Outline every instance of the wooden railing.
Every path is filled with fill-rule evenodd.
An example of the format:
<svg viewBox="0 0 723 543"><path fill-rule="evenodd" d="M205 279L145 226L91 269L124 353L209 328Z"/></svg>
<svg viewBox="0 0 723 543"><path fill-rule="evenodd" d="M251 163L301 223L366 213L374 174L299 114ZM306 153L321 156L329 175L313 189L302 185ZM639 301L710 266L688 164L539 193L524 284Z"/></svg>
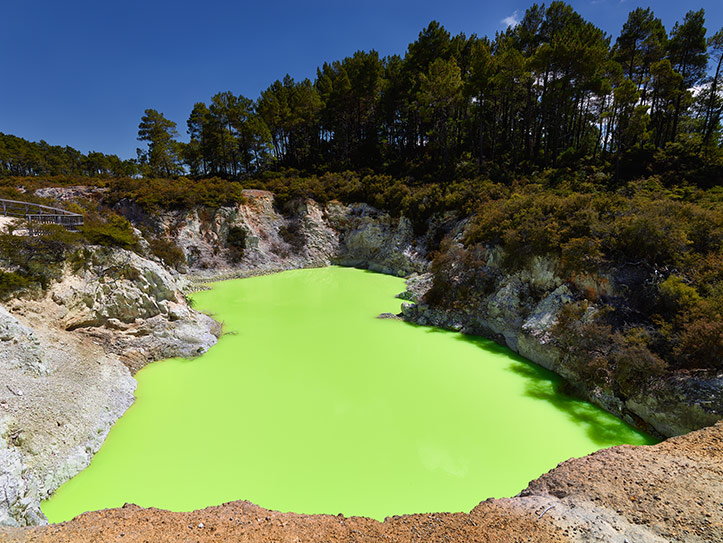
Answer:
<svg viewBox="0 0 723 543"><path fill-rule="evenodd" d="M29 202L0 199L0 214L3 216L21 218L31 222L46 224L58 224L63 226L69 230L76 231L78 227L83 225L83 215L75 213L62 209Z"/></svg>

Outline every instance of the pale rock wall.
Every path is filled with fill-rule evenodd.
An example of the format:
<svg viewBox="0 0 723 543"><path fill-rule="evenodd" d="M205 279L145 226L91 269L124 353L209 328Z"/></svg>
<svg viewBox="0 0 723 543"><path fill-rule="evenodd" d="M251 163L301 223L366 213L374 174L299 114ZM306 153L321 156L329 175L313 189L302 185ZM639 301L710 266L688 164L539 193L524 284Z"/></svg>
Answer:
<svg viewBox="0 0 723 543"><path fill-rule="evenodd" d="M196 275L209 277L233 271L251 271L263 273L303 267L327 266L338 245L338 234L326 224L323 208L311 200L297 205L292 218L285 216L275 208L273 195L267 191L245 190L246 202L233 207L224 207L214 210L203 208L163 213L155 219L155 230L175 242L184 253L188 268ZM231 249L227 246L227 237L230 229L235 227L242 228L247 234L243 257L238 262L234 262ZM282 229L294 221L299 222L299 229L306 238L301 250L297 250L280 235Z"/></svg>
<svg viewBox="0 0 723 543"><path fill-rule="evenodd" d="M64 280L51 286L44 302L47 311L53 312L60 326L67 330L78 329L104 342L108 350L122 356L134 370L144 363L162 358L199 356L215 344L221 331L219 325L208 316L189 308L181 292L186 282L159 264L125 249L93 248L82 268L66 272Z"/></svg>
<svg viewBox="0 0 723 543"><path fill-rule="evenodd" d="M298 201L287 204L280 211L271 192L256 190L244 190L246 202L233 207L224 207L214 210L203 208L163 213L151 219L127 203L117 209L132 220L142 217L145 222L152 220L156 232L174 241L184 253L189 273L196 278L210 278L240 276L307 267L321 267L333 264L360 267L401 276L427 270L427 242L415 236L410 222L403 217L392 217L365 204L344 205L333 201L323 206L312 200ZM234 263L232 252L226 242L229 230L235 227L243 228L247 234L243 257Z"/></svg>
<svg viewBox="0 0 723 543"><path fill-rule="evenodd" d="M221 326L209 317L190 308L180 291L186 282L157 263L125 250L91 247L83 254L85 260L69 265L62 280L54 284L38 299L15 299L0 308L0 525L42 524L45 520L39 502L87 466L115 422L131 405L136 383L130 374L152 360L177 356L190 357L203 353L218 340Z"/></svg>
<svg viewBox="0 0 723 543"><path fill-rule="evenodd" d="M38 524L44 522L39 502L56 488L87 466L114 423L132 403L135 383L128 370L117 357L105 354L101 348L73 333L66 332L47 323L47 317L26 309L23 315L13 315L3 309L0 313L0 322L3 329L14 329L32 339L27 343L29 364L1 364L0 376L0 525ZM3 341L3 354L24 349L24 342L9 346ZM37 371L38 362L44 371Z"/></svg>
<svg viewBox="0 0 723 543"><path fill-rule="evenodd" d="M373 271L399 276L406 276L412 273L426 270L428 265L425 240L416 238L410 221L404 217L394 218L365 204L353 204L345 207L337 206L331 217L331 224L340 234L340 246L334 261L341 265L367 268Z"/></svg>

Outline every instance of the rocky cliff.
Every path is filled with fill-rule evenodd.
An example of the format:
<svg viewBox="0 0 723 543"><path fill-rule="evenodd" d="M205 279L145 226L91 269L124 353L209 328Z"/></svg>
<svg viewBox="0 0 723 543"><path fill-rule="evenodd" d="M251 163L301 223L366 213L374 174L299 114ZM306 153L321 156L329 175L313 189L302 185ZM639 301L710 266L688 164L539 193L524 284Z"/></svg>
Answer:
<svg viewBox="0 0 723 543"><path fill-rule="evenodd" d="M343 205L335 201L323 206L312 200L296 201L279 206L270 192L258 190L244 190L245 202L236 206L216 209L203 208L166 212L151 216L130 201L119 202L116 208L135 224L151 228L156 234L173 240L183 252L187 271L195 278L212 278L266 273L303 267L319 267L333 264L362 267L400 276L427 270L429 248L426 238L415 236L410 222L404 218L392 217L365 204Z"/></svg>

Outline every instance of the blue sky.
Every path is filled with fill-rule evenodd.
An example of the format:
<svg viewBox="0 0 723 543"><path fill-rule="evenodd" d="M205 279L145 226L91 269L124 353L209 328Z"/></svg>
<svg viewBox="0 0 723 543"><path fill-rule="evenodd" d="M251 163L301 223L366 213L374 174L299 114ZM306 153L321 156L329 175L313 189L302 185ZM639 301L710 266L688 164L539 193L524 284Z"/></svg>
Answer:
<svg viewBox="0 0 723 543"><path fill-rule="evenodd" d="M52 144L70 145L84 152L95 150L131 159L135 154L138 121L146 108L156 108L178 123L179 134L185 139L185 122L195 101L208 101L215 92L228 90L254 98L272 82L288 73L297 79L313 78L317 65L347 56L359 49L375 49L383 55L402 54L430 20L437 19L451 32L492 36L510 20L521 17L533 1L403 0L371 0L352 2L323 0L247 2L223 0L188 1L124 0L6 2L0 17L0 132L11 133L35 141L43 139ZM723 27L723 1L719 0L674 1L670 0L571 0L574 9L615 37L634 7L651 7L669 30L688 10L705 8L709 35Z"/></svg>

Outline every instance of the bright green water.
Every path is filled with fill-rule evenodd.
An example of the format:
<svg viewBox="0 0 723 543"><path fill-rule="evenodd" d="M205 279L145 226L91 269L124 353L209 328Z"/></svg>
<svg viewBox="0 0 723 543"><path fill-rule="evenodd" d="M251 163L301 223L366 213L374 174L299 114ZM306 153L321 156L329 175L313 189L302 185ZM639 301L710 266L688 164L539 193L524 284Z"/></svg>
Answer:
<svg viewBox="0 0 723 543"><path fill-rule="evenodd" d="M84 511L121 506L126 502L182 511L244 498L270 509L308 513L340 513L376 517L413 512L470 510L484 498L516 495L528 482L566 459L619 443L644 444L651 441L594 406L557 394L553 375L523 361L508 350L482 339L375 317L382 312L398 312L401 302L392 296L404 289L403 280L346 267L292 271L270 276L217 283L212 290L193 295L196 306L223 321L227 335L203 357L195 360L170 360L150 365L138 373L137 401L114 427L90 467L59 489L42 507L51 522L65 521Z"/></svg>

